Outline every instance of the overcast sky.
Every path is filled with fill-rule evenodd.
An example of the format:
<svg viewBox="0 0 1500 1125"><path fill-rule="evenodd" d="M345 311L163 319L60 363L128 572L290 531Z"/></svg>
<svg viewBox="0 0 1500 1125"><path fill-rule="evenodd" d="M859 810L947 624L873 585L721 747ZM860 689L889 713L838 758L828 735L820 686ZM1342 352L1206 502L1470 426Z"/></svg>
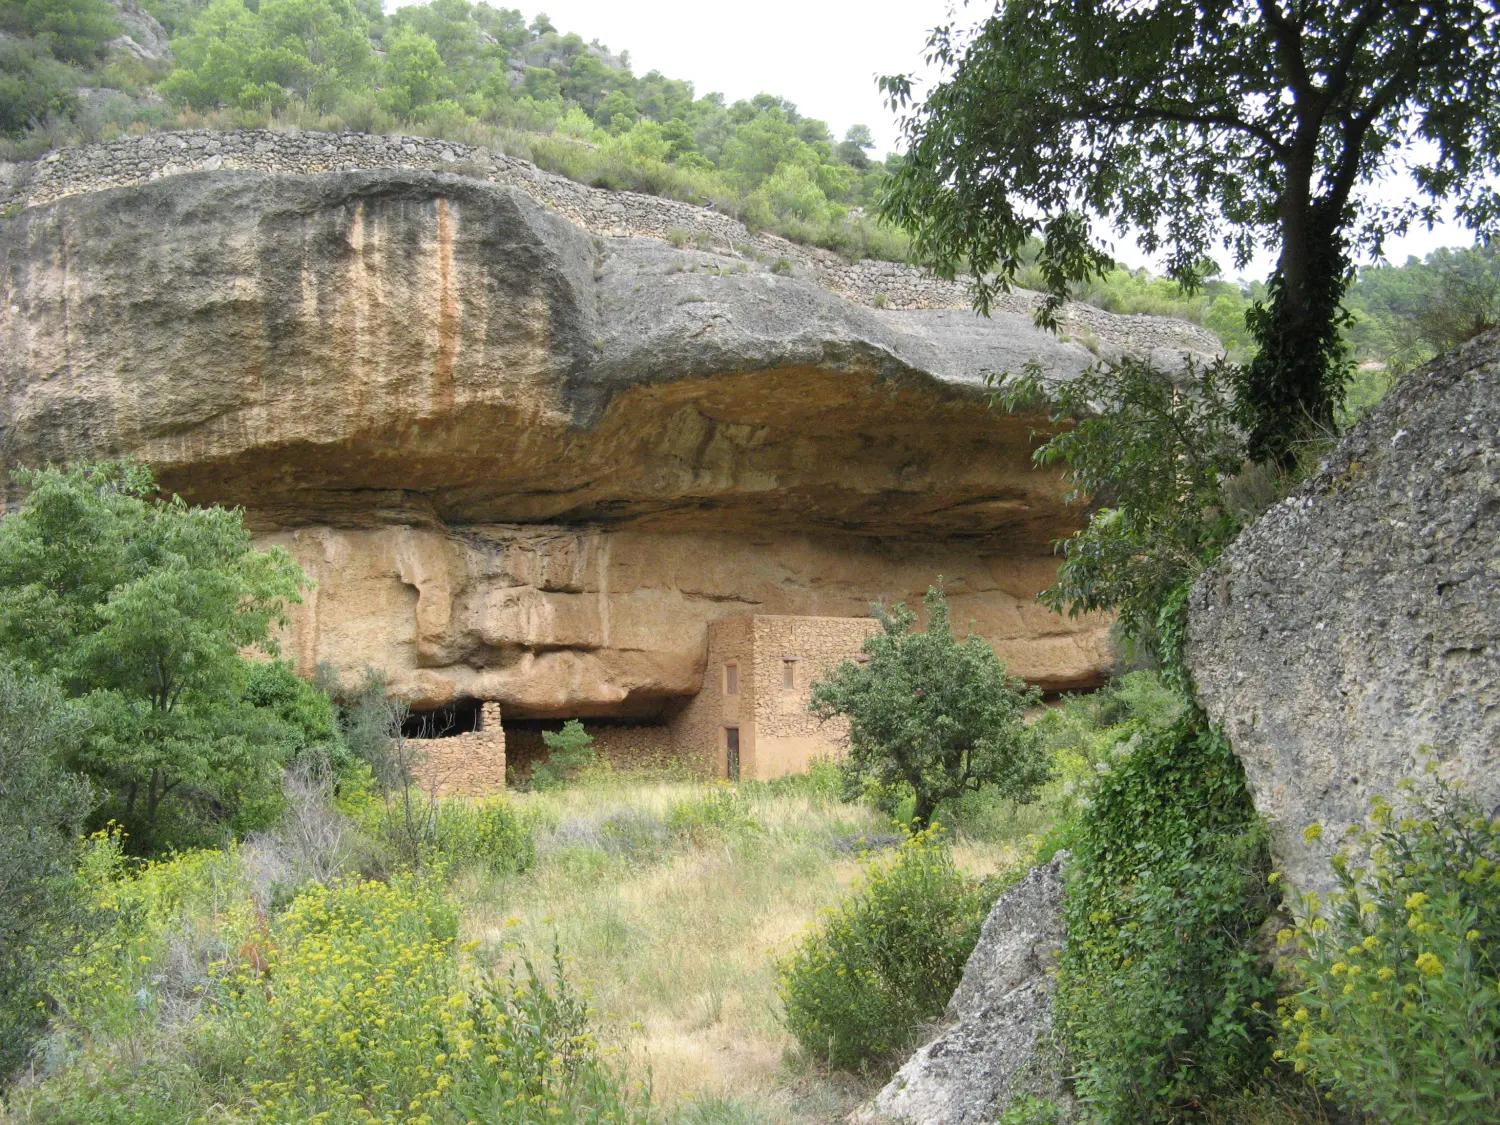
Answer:
<svg viewBox="0 0 1500 1125"><path fill-rule="evenodd" d="M951 0L754 0L750 4L692 0L546 0L538 6L520 5L528 20L543 10L558 29L601 41L614 52L629 51L632 69L638 76L656 68L668 77L690 80L699 95L718 90L731 102L765 91L790 99L803 114L825 120L838 138L852 123L870 126L880 154L897 145L897 122L874 85L878 74L925 71L922 55L928 29L950 20ZM1387 243L1386 256L1399 264L1410 254L1422 255L1439 246L1468 245L1473 239L1461 227L1450 225ZM1131 266L1154 265L1127 240L1115 240L1114 255ZM986 2L958 9L958 22L971 22L991 10ZM1246 273L1263 277L1273 263L1264 255ZM1399 199L1409 189L1398 181L1383 193ZM517 0L490 0L494 4L515 5ZM387 0L388 10L404 0Z"/></svg>

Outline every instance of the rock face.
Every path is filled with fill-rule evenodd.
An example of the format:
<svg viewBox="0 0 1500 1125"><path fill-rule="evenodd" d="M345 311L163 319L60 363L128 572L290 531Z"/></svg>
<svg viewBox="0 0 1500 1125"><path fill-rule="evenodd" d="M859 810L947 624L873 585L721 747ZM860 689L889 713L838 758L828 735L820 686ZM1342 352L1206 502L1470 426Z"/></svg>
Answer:
<svg viewBox="0 0 1500 1125"><path fill-rule="evenodd" d="M1051 688L1097 683L1109 666L1101 620L1057 618L1032 601L1056 571L1049 542L1077 525L1058 476L1031 469L1031 420L983 408L983 375L1039 361L1051 378L1067 378L1094 359L1085 349L1038 331L1020 314L984 320L961 310L878 311L747 260L645 238L594 237L520 190L451 174L395 170L292 175L223 171L177 175L26 208L0 227L0 455L9 463L132 455L152 464L164 485L193 501L243 505L265 541L286 544L314 578L287 641L304 670L325 659L350 676L373 664L417 707L463 698L498 701L509 717L660 717L702 686L707 622L734 614L865 615L871 598L915 600L942 573L957 617L990 639L1015 671Z"/></svg>
<svg viewBox="0 0 1500 1125"><path fill-rule="evenodd" d="M1052 1020L1050 975L1066 935L1061 914L1066 853L1060 852L1003 894L992 909L947 1010L948 1028L916 1052L856 1118L866 1123L899 1122L909 1125L979 1125L996 1120L1013 1098L1023 1093L1058 1102L1068 1101L1051 1041Z"/></svg>
<svg viewBox="0 0 1500 1125"><path fill-rule="evenodd" d="M1273 822L1275 854L1295 887L1323 891L1333 884L1327 858L1337 847L1342 826L1362 820L1374 795L1394 797L1398 780L1420 772L1425 747L1441 761L1441 773L1461 781L1486 808L1500 800L1500 372L1500 335L1490 333L1407 377L1349 433L1316 478L1249 528L1195 587L1191 601L1189 659L1207 709L1225 727L1241 759L1258 809ZM1320 839L1304 840L1304 829L1315 822L1326 828Z"/></svg>

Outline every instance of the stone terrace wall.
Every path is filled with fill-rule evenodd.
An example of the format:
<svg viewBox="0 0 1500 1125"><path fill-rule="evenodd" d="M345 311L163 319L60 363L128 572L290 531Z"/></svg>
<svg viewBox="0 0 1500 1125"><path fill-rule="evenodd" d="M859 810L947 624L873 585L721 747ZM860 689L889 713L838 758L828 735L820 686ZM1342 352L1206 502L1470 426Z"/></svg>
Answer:
<svg viewBox="0 0 1500 1125"><path fill-rule="evenodd" d="M404 168L446 171L515 187L600 237L706 238L723 251L764 261L787 260L795 272L857 303L894 309L967 308L970 303L964 280L946 281L905 263L866 260L850 263L830 251L804 247L774 235L750 232L742 223L713 209L643 194L596 189L539 169L530 162L459 143L412 136L254 130L204 131L160 133L53 151L33 164L0 165L0 212L42 205L66 196L135 184L170 175L224 168L303 174L355 169ZM1065 332L1087 334L1132 353L1147 354L1161 346L1215 355L1223 349L1214 334L1197 325L1167 317L1121 316L1082 304L1070 304L1058 318ZM996 301L996 310L1029 314L1040 300L1039 295L1021 289Z"/></svg>

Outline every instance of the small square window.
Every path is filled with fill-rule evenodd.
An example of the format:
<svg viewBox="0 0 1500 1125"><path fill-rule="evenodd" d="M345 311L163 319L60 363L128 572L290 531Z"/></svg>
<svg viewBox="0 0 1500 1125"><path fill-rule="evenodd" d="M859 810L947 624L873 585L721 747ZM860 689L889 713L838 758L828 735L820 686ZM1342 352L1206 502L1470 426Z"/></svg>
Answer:
<svg viewBox="0 0 1500 1125"><path fill-rule="evenodd" d="M796 667L797 661L794 659L785 659L783 662L783 690L794 690L796 686Z"/></svg>
<svg viewBox="0 0 1500 1125"><path fill-rule="evenodd" d="M729 695L738 695L738 666L734 663L729 663L724 666L724 694Z"/></svg>

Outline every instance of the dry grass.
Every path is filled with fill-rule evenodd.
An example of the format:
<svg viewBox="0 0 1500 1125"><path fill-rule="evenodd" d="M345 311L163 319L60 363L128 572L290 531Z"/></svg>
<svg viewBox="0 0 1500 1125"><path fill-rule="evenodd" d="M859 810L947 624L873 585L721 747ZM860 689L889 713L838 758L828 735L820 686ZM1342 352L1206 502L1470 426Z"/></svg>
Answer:
<svg viewBox="0 0 1500 1125"><path fill-rule="evenodd" d="M558 943L577 978L588 982L606 1039L627 1053L638 1073L649 1073L657 1099L685 1122L826 1121L840 1116L870 1092L881 1075L857 1079L825 1075L799 1054L781 1021L773 959L793 945L818 914L849 888L861 870L857 839L891 829L872 809L793 794L752 793L744 797L742 824L672 831L674 805L699 801L712 790L694 783L623 779L517 800L544 824L538 865L522 877L465 884L467 937L480 939L501 968L525 956L541 964ZM966 841L955 850L960 865L981 876L1014 858L1009 845Z"/></svg>

